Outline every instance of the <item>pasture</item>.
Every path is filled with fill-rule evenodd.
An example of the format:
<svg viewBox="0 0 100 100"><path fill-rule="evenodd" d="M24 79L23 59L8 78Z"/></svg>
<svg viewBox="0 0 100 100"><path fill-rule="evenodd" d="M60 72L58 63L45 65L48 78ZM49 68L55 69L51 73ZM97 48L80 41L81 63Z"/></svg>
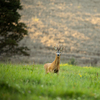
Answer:
<svg viewBox="0 0 100 100"><path fill-rule="evenodd" d="M96 67L92 67L86 66L83 67L66 64L60 64L60 70L59 75L51 73L47 74L46 75L44 69L43 65L35 65L9 64L5 64L1 63L0 66L0 100L92 100L97 99L95 100L100 100L100 68Z"/></svg>

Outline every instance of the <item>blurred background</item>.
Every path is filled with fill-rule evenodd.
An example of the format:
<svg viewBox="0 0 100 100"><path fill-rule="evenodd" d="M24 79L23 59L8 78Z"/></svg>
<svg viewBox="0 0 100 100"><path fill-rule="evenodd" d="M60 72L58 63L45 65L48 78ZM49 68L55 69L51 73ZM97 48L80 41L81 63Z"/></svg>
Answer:
<svg viewBox="0 0 100 100"><path fill-rule="evenodd" d="M24 22L27 27L28 35L24 36L24 37L19 43L20 46L27 46L30 50L27 52L31 55L29 56L18 55L6 56L2 55L0 56L0 60L5 62L9 61L15 63L28 63L32 64L36 63L43 64L47 62L52 62L55 58L55 53L54 46L58 45L62 45L63 46L63 50L61 56L61 63L70 63L83 66L83 65L92 66L100 66L100 0L21 0L21 4L23 8L23 10L18 10L18 12L21 16L21 18L18 22Z"/></svg>

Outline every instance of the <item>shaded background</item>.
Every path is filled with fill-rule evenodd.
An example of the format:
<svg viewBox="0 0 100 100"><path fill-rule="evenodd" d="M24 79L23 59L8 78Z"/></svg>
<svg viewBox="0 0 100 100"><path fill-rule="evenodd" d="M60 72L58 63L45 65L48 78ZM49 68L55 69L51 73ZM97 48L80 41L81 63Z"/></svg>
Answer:
<svg viewBox="0 0 100 100"><path fill-rule="evenodd" d="M71 58L74 58L77 63L77 65L85 65L100 66L100 0L21 0L21 3L23 7L23 10L18 12L22 15L22 16L20 21L25 23L27 25L28 29L28 36L26 37L21 41L20 45L25 45L29 47L30 49L30 55L29 57L21 56L13 56L10 60L15 63L15 62L26 63L41 63L43 64L47 62L51 62L53 61L55 57L55 53L54 46L56 46L56 44L62 45L63 44L64 49L61 56L61 63L65 63L69 62Z"/></svg>

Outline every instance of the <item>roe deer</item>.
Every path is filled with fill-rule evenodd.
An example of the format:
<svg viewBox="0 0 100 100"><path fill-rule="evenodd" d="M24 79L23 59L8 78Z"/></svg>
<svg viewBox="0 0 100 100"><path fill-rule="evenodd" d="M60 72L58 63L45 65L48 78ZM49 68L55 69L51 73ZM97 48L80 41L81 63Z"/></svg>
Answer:
<svg viewBox="0 0 100 100"><path fill-rule="evenodd" d="M57 50L55 60L51 63L46 63L44 66L46 73L53 72L53 73L57 73L58 74L59 73L60 65L60 58L61 52L60 52L62 48L61 47L57 47L56 50Z"/></svg>

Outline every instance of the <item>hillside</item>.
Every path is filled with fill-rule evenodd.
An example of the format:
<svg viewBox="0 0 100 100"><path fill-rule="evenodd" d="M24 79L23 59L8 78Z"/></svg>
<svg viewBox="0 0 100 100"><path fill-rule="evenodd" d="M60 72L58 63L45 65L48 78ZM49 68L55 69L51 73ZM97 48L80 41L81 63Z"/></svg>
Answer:
<svg viewBox="0 0 100 100"><path fill-rule="evenodd" d="M100 0L27 0L21 0L21 2L23 6L23 10L19 11L22 16L21 20L20 21L24 22L28 27L28 37L25 37L25 39L21 41L20 45L27 45L30 49L30 57L15 57L15 55L12 59L13 62L19 61L23 62L38 63L52 62L53 61L55 56L54 55L55 52L53 48L58 44L62 45L63 44L64 49L61 56L61 63L64 62L68 62L70 58L74 58L76 60L77 64L83 65L84 64L91 65L89 64L96 65L100 65Z"/></svg>

